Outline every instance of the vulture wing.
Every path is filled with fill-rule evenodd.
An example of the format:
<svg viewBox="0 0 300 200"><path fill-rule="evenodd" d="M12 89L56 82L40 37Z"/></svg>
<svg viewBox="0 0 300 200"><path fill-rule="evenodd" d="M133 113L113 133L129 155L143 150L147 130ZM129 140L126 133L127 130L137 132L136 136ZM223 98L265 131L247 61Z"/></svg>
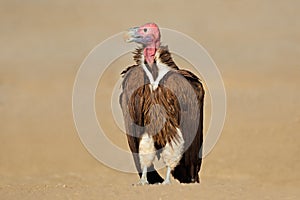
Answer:
<svg viewBox="0 0 300 200"><path fill-rule="evenodd" d="M127 135L127 138L130 149L133 154L133 158L138 172L141 178L142 172L138 154L139 150L140 137L144 132L145 123L144 122L143 107L145 103L142 95L145 85L145 75L143 69L137 65L133 66L129 67L122 72L124 79L122 85L123 92L120 96L120 105L121 105L125 122L125 127ZM147 179L150 184L161 183L163 182L163 179L154 168L152 164L147 170Z"/></svg>
<svg viewBox="0 0 300 200"><path fill-rule="evenodd" d="M164 84L170 89L176 93L177 98L180 103L180 129L183 135L185 147L185 151L179 163L172 172L173 177L178 180L182 183L187 183L200 182L198 173L199 173L202 161L203 128L203 112L204 90L202 85L199 79L193 73L186 70L177 70L176 73L167 77Z"/></svg>

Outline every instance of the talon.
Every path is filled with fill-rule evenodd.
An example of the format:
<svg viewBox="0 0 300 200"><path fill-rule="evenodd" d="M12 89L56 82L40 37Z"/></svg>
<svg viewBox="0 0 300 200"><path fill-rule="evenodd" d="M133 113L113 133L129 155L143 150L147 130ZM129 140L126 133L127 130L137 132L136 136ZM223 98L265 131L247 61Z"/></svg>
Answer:
<svg viewBox="0 0 300 200"><path fill-rule="evenodd" d="M149 182L146 180L140 180L136 185L138 186L149 185Z"/></svg>
<svg viewBox="0 0 300 200"><path fill-rule="evenodd" d="M161 183L164 185L170 185L172 183L168 180L169 181L166 180Z"/></svg>

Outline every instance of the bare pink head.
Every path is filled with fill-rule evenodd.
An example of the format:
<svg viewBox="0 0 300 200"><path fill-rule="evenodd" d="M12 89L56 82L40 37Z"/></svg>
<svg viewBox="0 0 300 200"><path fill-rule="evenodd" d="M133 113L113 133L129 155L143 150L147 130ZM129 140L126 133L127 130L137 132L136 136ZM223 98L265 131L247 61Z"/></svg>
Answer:
<svg viewBox="0 0 300 200"><path fill-rule="evenodd" d="M144 51L144 55L146 60L149 65L152 65L154 61L154 57L157 49L159 48L160 44L160 31L158 26L154 23L148 23L138 27L130 28L126 34L125 37L126 42L135 42L143 45Z"/></svg>
<svg viewBox="0 0 300 200"><path fill-rule="evenodd" d="M141 44L145 47L151 47L156 46L154 47L158 48L160 44L160 34L159 27L154 23L148 23L138 27L134 27L129 29L125 36L126 42L135 42Z"/></svg>

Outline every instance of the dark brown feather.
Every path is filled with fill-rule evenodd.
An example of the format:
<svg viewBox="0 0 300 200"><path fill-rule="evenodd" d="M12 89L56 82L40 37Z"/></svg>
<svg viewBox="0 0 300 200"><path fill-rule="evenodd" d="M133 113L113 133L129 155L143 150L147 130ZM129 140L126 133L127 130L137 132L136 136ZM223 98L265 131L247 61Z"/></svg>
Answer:
<svg viewBox="0 0 300 200"><path fill-rule="evenodd" d="M199 178L198 173L200 169L202 159L201 151L203 140L203 109L204 89L198 77L186 70L180 70L175 64L167 47L160 47L159 51L159 58L164 64L168 65L171 69L160 82L158 88L152 92L150 83L141 66L142 49L135 49L134 58L136 65L130 66L121 73L124 79L122 85L123 92L120 96L120 102L123 112L128 141L130 149L133 153L138 153L140 138L145 131L153 137L157 149L165 147L166 142L175 141L179 140L176 128L181 129L185 143L185 151L179 164L172 172L173 176L181 182L189 183L192 182L199 182ZM155 182L161 182L161 178L155 170L151 175L151 179ZM133 154L137 170L141 172L139 161L137 154ZM154 170L153 166L150 167Z"/></svg>

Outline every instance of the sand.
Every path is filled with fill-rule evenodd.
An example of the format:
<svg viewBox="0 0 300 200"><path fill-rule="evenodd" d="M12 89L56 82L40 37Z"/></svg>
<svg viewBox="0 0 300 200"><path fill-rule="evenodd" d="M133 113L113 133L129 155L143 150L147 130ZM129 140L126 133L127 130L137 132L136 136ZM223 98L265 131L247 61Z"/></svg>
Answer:
<svg viewBox="0 0 300 200"><path fill-rule="evenodd" d="M0 5L0 114L0 199L6 200L13 199L253 199L299 199L300 195L300 95L299 91L300 79L300 26L299 1L257 1L193 1L189 2L159 1L148 2L138 1L131 3L112 1L103 2L97 1L7 1L1 0ZM131 186L138 181L137 175L118 171L105 166L90 155L79 139L72 117L72 90L77 71L86 56L97 44L114 34L152 20L162 26L180 31L192 37L206 48L218 66L225 84L227 95L227 115L222 135L211 153L205 158L201 172L201 184L184 185L172 180L172 185L166 186L156 185L139 187ZM97 92L97 114L110 131L107 136L120 147L127 148L125 137L110 119L105 120L104 114L110 111L102 97L110 93L119 77L120 70L127 66L120 61L121 65L111 69L108 76L102 80L101 91Z"/></svg>

